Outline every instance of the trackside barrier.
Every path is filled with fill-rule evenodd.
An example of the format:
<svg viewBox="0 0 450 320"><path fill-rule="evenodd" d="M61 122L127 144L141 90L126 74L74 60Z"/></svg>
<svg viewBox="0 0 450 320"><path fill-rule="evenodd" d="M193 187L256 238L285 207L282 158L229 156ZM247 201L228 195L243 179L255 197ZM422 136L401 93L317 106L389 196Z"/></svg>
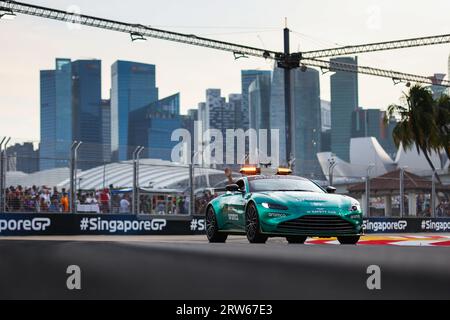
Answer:
<svg viewBox="0 0 450 320"><path fill-rule="evenodd" d="M183 220L167 219L163 216L159 217L151 217L147 215L117 215L95 214L11 214L0 214L0 236L21 236L44 235L185 235L204 234L206 226L204 216L194 216ZM450 232L450 218L369 218L364 220L365 233L408 233L431 232Z"/></svg>

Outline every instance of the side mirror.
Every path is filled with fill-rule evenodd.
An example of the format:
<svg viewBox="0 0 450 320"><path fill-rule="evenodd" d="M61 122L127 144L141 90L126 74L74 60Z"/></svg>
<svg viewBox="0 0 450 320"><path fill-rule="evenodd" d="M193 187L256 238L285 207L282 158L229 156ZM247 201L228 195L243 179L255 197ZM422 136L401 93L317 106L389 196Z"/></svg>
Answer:
<svg viewBox="0 0 450 320"><path fill-rule="evenodd" d="M231 185L227 185L225 189L227 191L231 192L235 192L239 191L239 186L236 184L229 184Z"/></svg>
<svg viewBox="0 0 450 320"><path fill-rule="evenodd" d="M333 186L328 186L326 189L327 193L333 194L336 193L336 188L332 187Z"/></svg>

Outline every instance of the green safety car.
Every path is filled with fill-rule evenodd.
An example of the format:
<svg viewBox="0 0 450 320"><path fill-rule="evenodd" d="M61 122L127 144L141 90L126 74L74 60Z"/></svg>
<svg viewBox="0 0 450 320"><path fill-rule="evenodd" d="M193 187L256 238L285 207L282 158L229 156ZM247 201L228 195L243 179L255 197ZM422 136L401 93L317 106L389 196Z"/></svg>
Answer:
<svg viewBox="0 0 450 320"><path fill-rule="evenodd" d="M307 237L336 237L341 244L356 244L363 232L363 223L361 207L358 201L348 196L335 194L336 188L330 187L325 189L313 181L302 177L280 174L267 176L258 174L240 177L235 183L226 186L225 193L214 199L206 206L206 232L209 242L225 242L229 234L246 235L249 243L265 243L269 237L285 237L289 243L304 243Z"/></svg>

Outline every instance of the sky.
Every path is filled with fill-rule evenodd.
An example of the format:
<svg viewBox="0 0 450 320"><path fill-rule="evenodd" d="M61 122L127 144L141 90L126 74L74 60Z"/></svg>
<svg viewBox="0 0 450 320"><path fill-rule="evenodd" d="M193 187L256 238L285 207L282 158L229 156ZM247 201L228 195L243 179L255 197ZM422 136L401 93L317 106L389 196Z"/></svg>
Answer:
<svg viewBox="0 0 450 320"><path fill-rule="evenodd" d="M450 1L446 0L339 0L281 0L277 1L261 0L127 0L23 0L24 2L128 22L138 23L180 32L200 35L216 39L278 51L282 50L282 30L286 16L291 33L291 51L305 51L340 46L450 33ZM143 42L132 42L127 34L79 26L19 14L14 20L0 20L0 137L5 135L14 137L16 141L37 141L39 137L39 70L54 68L55 57L70 58L74 60L94 58L102 60L102 82L103 98L109 98L110 78L110 65L117 60L128 60L155 64L157 84L161 98L177 92L181 92L181 111L196 107L199 102L204 101L206 88L221 88L223 95L240 92L240 69L271 69L273 62L252 58L235 60L232 54L225 52L154 39ZM448 73L448 64L450 44L363 54L359 55L359 64L374 67L429 76L435 73ZM359 75L359 102L362 107L385 109L389 104L398 102L405 85L394 85L391 79ZM330 100L329 73L321 76L321 99Z"/></svg>

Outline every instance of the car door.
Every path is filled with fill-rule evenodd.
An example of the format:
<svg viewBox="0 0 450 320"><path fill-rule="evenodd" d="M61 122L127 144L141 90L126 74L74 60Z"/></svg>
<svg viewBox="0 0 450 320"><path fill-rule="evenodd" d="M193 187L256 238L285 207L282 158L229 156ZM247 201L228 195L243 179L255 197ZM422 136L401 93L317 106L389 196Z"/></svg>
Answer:
<svg viewBox="0 0 450 320"><path fill-rule="evenodd" d="M246 202L245 198L246 190L245 183L244 179L239 179L236 183L239 187L240 191L232 193L228 200L227 221L230 229L235 230L245 230L245 206Z"/></svg>
<svg viewBox="0 0 450 320"><path fill-rule="evenodd" d="M223 223L223 228L228 229L232 228L231 227L230 222L228 218L228 216L230 209L230 205L232 201L232 197L235 195L232 193L227 191L226 193L221 196L220 214L220 218Z"/></svg>

